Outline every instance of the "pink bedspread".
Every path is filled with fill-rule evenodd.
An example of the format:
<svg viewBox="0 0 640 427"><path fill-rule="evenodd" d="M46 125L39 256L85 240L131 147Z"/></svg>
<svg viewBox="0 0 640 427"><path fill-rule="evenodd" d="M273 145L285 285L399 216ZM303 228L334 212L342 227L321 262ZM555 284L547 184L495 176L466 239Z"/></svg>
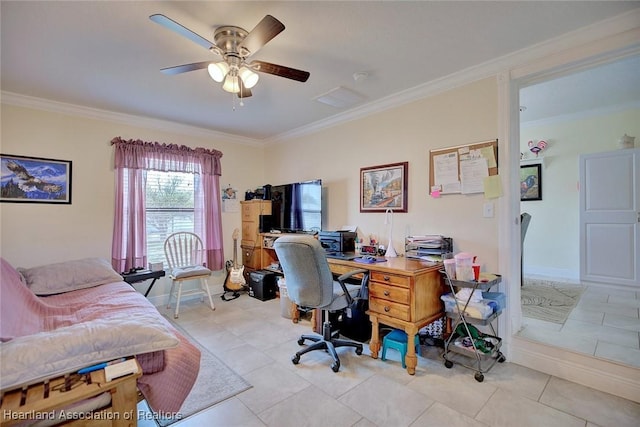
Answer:
<svg viewBox="0 0 640 427"><path fill-rule="evenodd" d="M0 275L0 337L3 341L16 337L41 332L51 331L58 328L92 320L120 315L124 312L130 314L154 312L171 329L181 342L178 347L138 357L143 370L143 375L138 381L139 388L151 408L155 411L169 413L178 412L196 380L200 364L200 351L175 329L144 296L135 291L130 285L124 282L117 282L46 297L38 297L21 282L19 273L5 260L1 258Z"/></svg>

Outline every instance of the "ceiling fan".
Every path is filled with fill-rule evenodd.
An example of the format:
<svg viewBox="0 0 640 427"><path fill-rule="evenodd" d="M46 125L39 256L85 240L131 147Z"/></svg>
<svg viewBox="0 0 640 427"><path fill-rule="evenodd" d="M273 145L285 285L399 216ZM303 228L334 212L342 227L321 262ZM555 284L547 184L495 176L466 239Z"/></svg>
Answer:
<svg viewBox="0 0 640 427"><path fill-rule="evenodd" d="M150 15L151 20L183 36L217 54L222 57L222 61L217 62L207 61L181 65L161 69L162 73L171 75L208 68L211 78L217 82L223 82L222 88L228 92L235 93L242 98L251 96L251 89L257 82L259 77L255 71L274 75L302 82L306 82L310 75L308 72L259 60L248 61L249 57L254 54L268 42L285 29L284 25L271 15L266 15L256 26L252 31L248 32L244 29L236 26L221 26L215 29L213 37L213 43L175 21L161 14Z"/></svg>

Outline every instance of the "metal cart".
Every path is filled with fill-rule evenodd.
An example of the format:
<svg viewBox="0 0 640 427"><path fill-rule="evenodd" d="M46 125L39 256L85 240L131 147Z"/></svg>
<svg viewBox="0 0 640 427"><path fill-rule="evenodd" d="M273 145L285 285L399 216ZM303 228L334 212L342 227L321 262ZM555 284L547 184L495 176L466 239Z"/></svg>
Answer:
<svg viewBox="0 0 640 427"><path fill-rule="evenodd" d="M455 299L456 311L446 311L447 318L452 319L453 323L450 336L445 341L443 358L445 359L445 367L452 368L455 361L465 367L475 371L474 378L479 382L484 381L484 373L488 372L497 362L503 363L506 359L500 351L502 340L497 335L492 323L501 313L501 309L485 319L481 319L468 316L465 312L471 300L473 291L465 303ZM501 275L482 273L479 281L462 281L451 279L445 270L441 270L453 296L456 292L454 288L469 288L473 290L488 291L494 286L501 282ZM470 325L490 326L491 334L478 333L476 328ZM475 363L471 362L465 363L467 359L475 360ZM465 357L455 357L460 354Z"/></svg>

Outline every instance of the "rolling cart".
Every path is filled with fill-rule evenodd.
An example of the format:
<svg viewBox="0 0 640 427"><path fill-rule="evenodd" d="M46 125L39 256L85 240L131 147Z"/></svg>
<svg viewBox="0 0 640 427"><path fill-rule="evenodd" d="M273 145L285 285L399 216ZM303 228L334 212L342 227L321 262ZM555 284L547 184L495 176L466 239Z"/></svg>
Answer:
<svg viewBox="0 0 640 427"><path fill-rule="evenodd" d="M445 350L443 355L445 367L452 368L455 361L465 367L475 371L474 378L479 382L484 381L484 373L488 372L497 362L503 363L506 359L500 351L502 340L497 335L491 322L501 314L502 308L483 319L472 317L465 313L474 292L470 292L469 297L465 303L455 298L455 309L445 311L447 318L452 319L451 335L445 341ZM471 288L471 290L489 291L493 287L500 283L501 279L500 275L482 273L478 281L462 281L451 279L445 270L441 270L453 296L456 292L454 288ZM474 325L490 326L492 334L480 333ZM471 358L471 362L463 362ZM460 355L465 357L455 357Z"/></svg>

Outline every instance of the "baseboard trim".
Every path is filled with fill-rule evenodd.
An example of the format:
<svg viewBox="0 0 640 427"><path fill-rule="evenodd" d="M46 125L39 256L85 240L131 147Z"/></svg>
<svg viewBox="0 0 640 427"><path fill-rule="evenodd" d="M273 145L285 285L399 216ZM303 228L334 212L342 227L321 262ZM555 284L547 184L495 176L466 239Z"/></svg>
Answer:
<svg viewBox="0 0 640 427"><path fill-rule="evenodd" d="M511 348L509 361L526 367L626 399L640 403L640 369L577 353L525 339L514 335L511 342Z"/></svg>
<svg viewBox="0 0 640 427"><path fill-rule="evenodd" d="M527 266L525 265L523 269L523 273L525 277L533 277L543 279L554 280L558 280L572 282L576 282L576 283L580 281L579 272L568 269L550 268L535 266Z"/></svg>

